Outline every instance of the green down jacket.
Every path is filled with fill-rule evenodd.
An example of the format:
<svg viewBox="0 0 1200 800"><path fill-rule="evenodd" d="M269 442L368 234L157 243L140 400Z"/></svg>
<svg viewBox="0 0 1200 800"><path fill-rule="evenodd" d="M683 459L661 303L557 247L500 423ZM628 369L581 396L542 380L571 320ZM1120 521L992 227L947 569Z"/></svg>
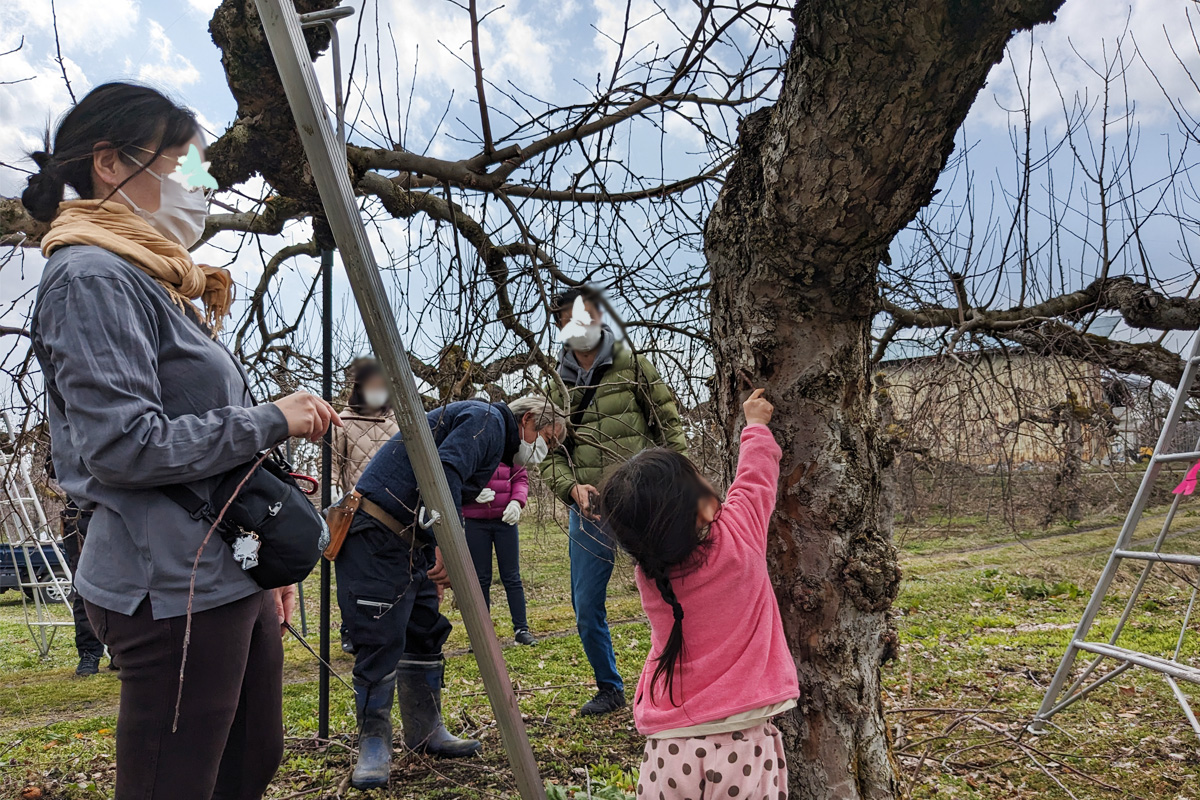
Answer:
<svg viewBox="0 0 1200 800"><path fill-rule="evenodd" d="M541 465L541 474L554 493L568 505L574 503L569 493L578 484L599 486L609 470L638 452L653 446L664 446L685 454L687 445L675 399L651 362L644 356L636 356L624 342L616 342L613 349L612 362L603 376L589 408L584 411L580 424L569 431L567 445L548 455ZM575 413L584 397L586 386L570 386L570 412ZM566 406L556 381L546 391L555 403Z"/></svg>

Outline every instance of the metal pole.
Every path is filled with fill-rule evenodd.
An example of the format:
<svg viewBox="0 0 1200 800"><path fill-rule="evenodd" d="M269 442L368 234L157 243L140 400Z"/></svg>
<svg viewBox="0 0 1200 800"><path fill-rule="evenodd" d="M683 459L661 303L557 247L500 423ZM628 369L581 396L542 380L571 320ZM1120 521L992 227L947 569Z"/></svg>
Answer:
<svg viewBox="0 0 1200 800"><path fill-rule="evenodd" d="M330 656L331 567L328 561L321 559L319 613L320 627L319 650L320 656L319 685L318 734L319 739L329 739L329 697L330 675L328 664ZM344 160L344 104L342 86L340 44L336 26L336 21L354 14L353 9L347 6L306 13L302 19L302 28L325 27L330 34L333 62L335 93L335 111L337 119L337 134ZM332 287L333 251L328 249L321 252L322 282L322 397L328 402L332 400ZM332 435L328 430L323 438L321 482L321 507L326 510L332 503ZM302 635L307 635L302 604Z"/></svg>
<svg viewBox="0 0 1200 800"><path fill-rule="evenodd" d="M296 584L297 594L297 604L300 617L301 631L301 636L307 636L307 627L305 602L304 583L301 581Z"/></svg>
<svg viewBox="0 0 1200 800"><path fill-rule="evenodd" d="M318 738L325 739L329 738L329 700L330 678L328 663L330 658L331 592L331 565L327 559L322 558L320 564L319 622L320 626L319 649L321 662L319 670ZM322 399L332 401L332 287L333 253L330 249L321 252L322 290ZM321 477L321 508L328 508L332 502L332 431L326 431L322 444Z"/></svg>
<svg viewBox="0 0 1200 800"><path fill-rule="evenodd" d="M465 538L407 358L362 221L342 156L335 159L340 147L328 121L299 18L289 0L255 0L329 224L335 238L371 344L389 380L393 406L425 504L432 511L440 512L433 526L480 669L520 794L526 800L545 800L546 795L501 652L466 546Z"/></svg>

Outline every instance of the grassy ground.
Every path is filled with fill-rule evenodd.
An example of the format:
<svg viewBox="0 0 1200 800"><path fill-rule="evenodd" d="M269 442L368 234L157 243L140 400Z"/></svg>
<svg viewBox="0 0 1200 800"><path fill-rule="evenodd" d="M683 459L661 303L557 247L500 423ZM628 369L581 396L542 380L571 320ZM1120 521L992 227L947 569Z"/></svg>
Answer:
<svg viewBox="0 0 1200 800"><path fill-rule="evenodd" d="M898 532L906 578L896 609L901 644L900 657L885 667L885 701L904 789L918 798L1200 798L1200 745L1160 676L1129 671L1058 717L1047 736L1024 734L1114 540L1117 520L1097 519L1076 527L1014 535L975 519L942 519ZM73 677L74 655L68 628L60 631L49 659L40 662L22 620L20 599L10 592L0 602L0 797L18 796L25 786L36 786L46 798L103 798L111 795L117 680L111 673L81 681ZM591 694L589 670L572 628L565 535L552 523L524 526L524 572L534 628L545 637L535 648L508 647L505 653L544 776L562 786L632 788L641 747L628 710L600 720L580 720L574 710ZM484 757L459 764L398 757L391 788L377 798L505 797L513 791L499 737L461 626L457 625L448 647L447 726L484 740ZM351 693L334 680L332 691L332 746L316 746L316 664L297 642L286 643L285 715L290 746L271 798L365 796L345 788L353 725ZM1196 571L1179 567L1151 581L1124 636L1127 645L1168 654L1174 647ZM614 577L610 610L620 669L633 682L649 642L627 564ZM1118 581L1119 598L1105 603L1094 639L1111 631L1135 575L1129 567ZM1173 529L1192 532L1171 542L1175 551L1200 552L1200 515L1183 514ZM501 637L510 633L502 589L496 585L494 619ZM316 644L316 584L307 588L310 638ZM1148 516L1139 537L1154 536L1160 516ZM1193 634L1184 642L1184 659L1200 657ZM338 651L334 667L348 678L351 662ZM618 796L609 788L595 796Z"/></svg>

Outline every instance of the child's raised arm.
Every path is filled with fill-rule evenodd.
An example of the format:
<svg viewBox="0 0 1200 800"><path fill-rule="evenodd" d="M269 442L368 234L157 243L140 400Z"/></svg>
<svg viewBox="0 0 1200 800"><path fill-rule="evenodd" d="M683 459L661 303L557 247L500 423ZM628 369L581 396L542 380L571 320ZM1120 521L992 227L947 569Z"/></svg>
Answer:
<svg viewBox="0 0 1200 800"><path fill-rule="evenodd" d="M773 413L773 406L762 397L763 389L756 389L742 406L748 423L742 433L738 464L735 478L720 512L721 528L765 554L769 521L774 509L778 490L780 460L782 452L767 425Z"/></svg>

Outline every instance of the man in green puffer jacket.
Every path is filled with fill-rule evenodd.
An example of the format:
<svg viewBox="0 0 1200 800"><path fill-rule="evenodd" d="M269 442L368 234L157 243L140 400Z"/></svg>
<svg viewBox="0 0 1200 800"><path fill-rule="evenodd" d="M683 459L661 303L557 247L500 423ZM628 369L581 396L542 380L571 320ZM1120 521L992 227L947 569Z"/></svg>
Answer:
<svg viewBox="0 0 1200 800"><path fill-rule="evenodd" d="M635 353L603 324L599 292L584 286L555 297L551 311L565 343L558 370L570 396L567 403L556 381L546 391L553 403L570 408L572 422L564 446L551 453L543 463L540 472L554 493L569 506L569 546L572 598L581 641L596 678L598 694L579 711L584 715L606 714L625 706L624 685L616 666L606 610L607 589L614 565L614 545L594 515L593 505L598 486L611 469L648 447L663 446L686 453L686 441L675 399L648 358Z"/></svg>

